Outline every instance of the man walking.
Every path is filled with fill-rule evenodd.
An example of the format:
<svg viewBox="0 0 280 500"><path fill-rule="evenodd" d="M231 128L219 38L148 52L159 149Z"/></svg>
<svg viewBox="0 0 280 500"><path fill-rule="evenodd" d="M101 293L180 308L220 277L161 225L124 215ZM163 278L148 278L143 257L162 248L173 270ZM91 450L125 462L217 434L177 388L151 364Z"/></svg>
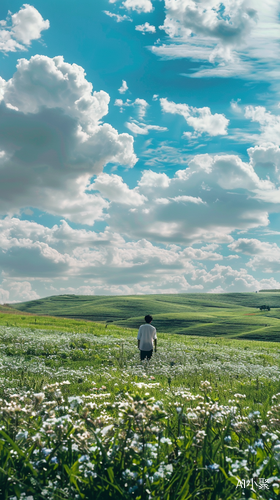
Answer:
<svg viewBox="0 0 280 500"><path fill-rule="evenodd" d="M150 324L153 319L151 315L146 315L145 320L146 324L141 325L139 329L137 338L138 340L138 349L140 349L140 358L142 362L146 357L148 360L151 358L153 351L153 341L155 346L155 353L157 349L157 341L156 328Z"/></svg>

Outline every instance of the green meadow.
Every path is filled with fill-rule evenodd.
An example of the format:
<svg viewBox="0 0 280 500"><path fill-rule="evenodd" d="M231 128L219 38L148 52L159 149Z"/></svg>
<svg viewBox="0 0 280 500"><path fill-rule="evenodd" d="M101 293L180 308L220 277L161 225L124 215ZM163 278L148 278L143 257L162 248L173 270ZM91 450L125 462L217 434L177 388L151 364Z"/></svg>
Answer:
<svg viewBox="0 0 280 500"><path fill-rule="evenodd" d="M138 328L143 321L143 317L150 312L154 317L154 324L159 332L210 337L223 336L230 338L244 338L271 341L278 341L280 328L280 292L264 293L209 294L187 294L132 296L81 296L69 295L55 296L13 305L19 311L32 313L38 315L46 315L105 323L109 323L127 328ZM261 311L257 308L263 305L269 305L270 311Z"/></svg>
<svg viewBox="0 0 280 500"><path fill-rule="evenodd" d="M279 321L278 293L262 294L195 295L126 297L53 297L14 306L0 306L0 499L7 500L202 500L280 499L280 349L277 326ZM137 346L137 329L147 311L153 314L158 332L158 348L150 362L140 362ZM270 311L259 311L258 306L268 303Z"/></svg>

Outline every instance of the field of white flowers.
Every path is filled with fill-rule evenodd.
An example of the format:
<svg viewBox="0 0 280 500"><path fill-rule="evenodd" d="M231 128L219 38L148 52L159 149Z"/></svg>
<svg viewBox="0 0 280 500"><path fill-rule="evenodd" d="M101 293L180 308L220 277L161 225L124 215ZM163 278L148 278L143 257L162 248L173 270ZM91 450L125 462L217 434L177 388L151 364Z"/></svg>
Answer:
<svg viewBox="0 0 280 500"><path fill-rule="evenodd" d="M182 500L280 499L280 344L165 335L159 338L159 348L150 361L140 363L135 332L123 331L115 327L99 328L90 333L72 333L6 326L0 326L1 343L0 360L0 498L4 500L58 500L62 499L111 500L135 499Z"/></svg>

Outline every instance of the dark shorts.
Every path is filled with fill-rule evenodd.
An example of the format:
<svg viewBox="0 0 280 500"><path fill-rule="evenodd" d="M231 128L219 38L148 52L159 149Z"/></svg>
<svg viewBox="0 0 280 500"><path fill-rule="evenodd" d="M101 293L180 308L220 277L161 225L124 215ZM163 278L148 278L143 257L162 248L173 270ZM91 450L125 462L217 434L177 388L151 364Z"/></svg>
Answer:
<svg viewBox="0 0 280 500"><path fill-rule="evenodd" d="M141 361L147 358L148 360L152 357L153 351L153 350L148 351L144 351L140 350L140 357Z"/></svg>

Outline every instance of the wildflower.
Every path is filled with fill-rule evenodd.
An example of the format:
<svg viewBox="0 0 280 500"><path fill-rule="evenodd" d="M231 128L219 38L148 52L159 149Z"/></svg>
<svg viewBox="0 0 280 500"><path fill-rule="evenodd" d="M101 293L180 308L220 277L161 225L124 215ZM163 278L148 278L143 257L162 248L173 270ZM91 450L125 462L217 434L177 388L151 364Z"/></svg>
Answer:
<svg viewBox="0 0 280 500"><path fill-rule="evenodd" d="M220 466L218 465L220 464L213 463L215 464L211 464L207 466L207 468L214 471L218 471Z"/></svg>
<svg viewBox="0 0 280 500"><path fill-rule="evenodd" d="M71 408L75 408L76 407L84 402L83 400L84 399L79 396L71 396L73 397L68 397L68 401L70 404Z"/></svg>
<svg viewBox="0 0 280 500"><path fill-rule="evenodd" d="M186 416L187 416L187 418L191 419L195 419L199 416L194 412L190 411L191 412L188 412Z"/></svg>
<svg viewBox="0 0 280 500"><path fill-rule="evenodd" d="M163 437L160 439L160 442L164 444L165 443L169 445L173 444L172 443L172 442L169 438Z"/></svg>
<svg viewBox="0 0 280 500"><path fill-rule="evenodd" d="M28 436L28 431L24 431L22 432L18 432L16 436L16 439L17 441L22 439L26 440Z"/></svg>
<svg viewBox="0 0 280 500"><path fill-rule="evenodd" d="M254 455L258 454L257 453L254 447L250 445L248 445L248 447L247 451Z"/></svg>
<svg viewBox="0 0 280 500"><path fill-rule="evenodd" d="M257 449L258 448L264 449L264 443L262 439L259 439L255 441L254 445Z"/></svg>
<svg viewBox="0 0 280 500"><path fill-rule="evenodd" d="M114 427L111 423L111 425L109 425L105 427L101 430L101 433L104 437L108 432L108 431L112 429Z"/></svg>
<svg viewBox="0 0 280 500"><path fill-rule="evenodd" d="M52 451L52 449L44 448L42 448L42 452L45 457L49 455Z"/></svg>
<svg viewBox="0 0 280 500"><path fill-rule="evenodd" d="M35 403L40 404L44 399L45 398L45 394L42 392L40 393L38 393L34 394Z"/></svg>

